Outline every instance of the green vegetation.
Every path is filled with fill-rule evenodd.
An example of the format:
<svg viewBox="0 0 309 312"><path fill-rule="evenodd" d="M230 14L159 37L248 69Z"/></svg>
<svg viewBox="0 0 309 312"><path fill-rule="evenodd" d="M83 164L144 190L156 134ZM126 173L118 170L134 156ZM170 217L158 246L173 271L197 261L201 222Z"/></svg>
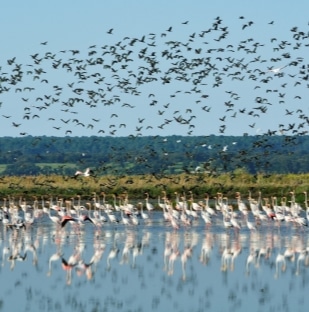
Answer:
<svg viewBox="0 0 309 312"><path fill-rule="evenodd" d="M70 176L74 174L76 170L84 170L88 167L95 171L97 176L110 175L116 176L127 175L168 174L194 173L198 166L201 171L216 174L229 173L241 168L251 174L275 174L304 173L309 172L309 136L283 136L267 135L235 137L231 136L212 136L184 137L180 136L156 137L51 137L34 137L30 136L19 138L4 137L0 139L0 175L5 176L36 175L57 175Z"/></svg>
<svg viewBox="0 0 309 312"><path fill-rule="evenodd" d="M67 168L74 168L72 169L76 168L76 165L72 163L73 164L67 163L65 165L61 163L35 163L35 165L41 168L47 167L51 167L53 169L58 169L63 167L64 165Z"/></svg>
<svg viewBox="0 0 309 312"><path fill-rule="evenodd" d="M1 164L0 165L0 175L4 173L6 169L7 165Z"/></svg>
<svg viewBox="0 0 309 312"><path fill-rule="evenodd" d="M287 196L292 189L301 197L303 191L307 191L309 184L309 156L309 136L284 136L262 135L253 137L247 136L240 137L226 136L185 137L178 136L160 137L57 137L46 137L0 138L0 196L4 197L8 195L25 197L50 195L70 197L80 195L87 198L93 193L120 194L127 191L131 198L142 198L147 191L153 199L161 195L163 190L172 197L174 192L183 193L191 191L198 197L202 199L206 193L213 197L220 191L230 198L235 198L235 192L239 192L247 196L249 191L255 198L260 190L264 196ZM94 171L94 176L73 178L76 170L84 170L89 167Z"/></svg>
<svg viewBox="0 0 309 312"><path fill-rule="evenodd" d="M0 178L0 196L3 197L10 195L16 198L20 197L31 198L34 196L61 196L67 198L73 197L79 195L86 199L91 197L94 192L98 194L105 192L111 201L112 194L120 194L127 192L131 198L136 199L144 198L145 192L148 192L151 198L155 199L165 191L173 199L175 192L187 194L191 190L197 198L203 199L206 192L213 197L219 192L231 199L235 199L235 193L240 192L246 198L250 191L253 198L257 198L260 191L265 197L276 196L280 198L284 196L289 196L289 191L294 191L299 198L299 200L303 200L303 192L308 190L309 184L309 174L290 174L284 175L280 174L266 175L259 174L255 175L248 174L242 170L237 170L230 174L222 174L215 176L206 173L190 174L168 175L143 175L121 176L81 177L76 179L69 177L57 175L21 176L8 176Z"/></svg>

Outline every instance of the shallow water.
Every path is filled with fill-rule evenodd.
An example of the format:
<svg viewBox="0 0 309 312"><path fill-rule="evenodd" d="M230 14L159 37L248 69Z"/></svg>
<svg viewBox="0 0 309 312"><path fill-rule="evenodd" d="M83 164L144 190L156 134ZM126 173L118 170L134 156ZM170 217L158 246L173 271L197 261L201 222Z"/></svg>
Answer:
<svg viewBox="0 0 309 312"><path fill-rule="evenodd" d="M105 223L99 230L89 222L79 229L70 224L61 230L57 229L46 216L36 220L32 226L26 229L12 230L1 225L0 237L1 255L0 275L1 281L0 310L9 311L187 311L304 311L309 302L308 291L309 255L308 229L282 222L279 226L271 220L252 233L245 226L239 231L223 229L221 217L214 218L212 226L206 227L203 220L194 221L190 228L181 227L176 232L163 220L161 212L151 212L151 222L146 223L141 220L139 226L128 226ZM65 267L65 261L75 265Z"/></svg>

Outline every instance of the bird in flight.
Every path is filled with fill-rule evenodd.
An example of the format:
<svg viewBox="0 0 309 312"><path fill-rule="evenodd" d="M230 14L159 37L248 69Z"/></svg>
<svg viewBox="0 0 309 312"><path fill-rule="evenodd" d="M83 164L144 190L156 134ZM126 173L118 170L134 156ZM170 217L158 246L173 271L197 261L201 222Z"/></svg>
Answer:
<svg viewBox="0 0 309 312"><path fill-rule="evenodd" d="M93 170L89 169L91 168L87 168L84 172L80 171L76 171L74 177L75 178L77 178L79 176L87 177L95 175L94 174Z"/></svg>
<svg viewBox="0 0 309 312"><path fill-rule="evenodd" d="M285 65L285 66L274 68L272 68L268 69L268 73L269 72L275 73L275 74L280 72L283 68L287 67L289 65Z"/></svg>

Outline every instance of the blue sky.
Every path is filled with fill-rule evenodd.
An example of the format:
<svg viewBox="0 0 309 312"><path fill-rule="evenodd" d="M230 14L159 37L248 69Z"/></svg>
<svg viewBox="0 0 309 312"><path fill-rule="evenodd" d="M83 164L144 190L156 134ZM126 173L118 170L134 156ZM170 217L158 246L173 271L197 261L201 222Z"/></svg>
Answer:
<svg viewBox="0 0 309 312"><path fill-rule="evenodd" d="M9 78L20 70L23 77L15 84L1 81L2 90L0 97L0 136L48 135L63 136L104 135L122 136L133 135L222 135L264 134L269 130L290 134L307 130L309 109L305 99L308 93L308 83L305 79L308 69L308 17L300 12L308 12L309 6L308 1L249 1L131 1L57 1L3 1L1 5L2 17L0 21L2 32L0 55L1 77ZM145 56L156 61L158 71L142 84L135 83L139 74L146 78L148 71ZM194 85L194 80L206 68L209 72ZM268 68L277 68L285 66L279 74L268 72ZM113 62L127 52L129 61ZM103 59L103 64L88 65L97 58ZM101 95L89 99L90 89ZM208 61L213 67L210 71L207 65L196 63ZM129 89L116 87L120 83L129 85ZM69 72L64 64L69 64L74 68ZM60 63L56 70L52 65L55 61ZM301 32L300 39L292 36ZM164 83L164 77L170 79L168 83ZM79 80L79 75L89 78ZM75 56L71 50L79 50ZM72 97L79 100L72 103ZM140 54L146 48L145 55ZM71 91L81 89L78 93Z"/></svg>

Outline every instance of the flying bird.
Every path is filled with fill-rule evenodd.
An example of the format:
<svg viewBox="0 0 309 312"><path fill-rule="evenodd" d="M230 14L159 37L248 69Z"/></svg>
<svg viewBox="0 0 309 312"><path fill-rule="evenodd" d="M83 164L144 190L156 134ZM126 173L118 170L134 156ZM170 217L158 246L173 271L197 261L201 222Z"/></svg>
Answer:
<svg viewBox="0 0 309 312"><path fill-rule="evenodd" d="M280 72L282 72L280 71L289 65L285 65L285 66L274 68L270 68L269 67L268 72L271 72L276 74Z"/></svg>
<svg viewBox="0 0 309 312"><path fill-rule="evenodd" d="M94 171L89 168L87 168L84 172L80 171L76 171L74 175L74 178L76 178L80 176L85 177L93 176L94 175Z"/></svg>

